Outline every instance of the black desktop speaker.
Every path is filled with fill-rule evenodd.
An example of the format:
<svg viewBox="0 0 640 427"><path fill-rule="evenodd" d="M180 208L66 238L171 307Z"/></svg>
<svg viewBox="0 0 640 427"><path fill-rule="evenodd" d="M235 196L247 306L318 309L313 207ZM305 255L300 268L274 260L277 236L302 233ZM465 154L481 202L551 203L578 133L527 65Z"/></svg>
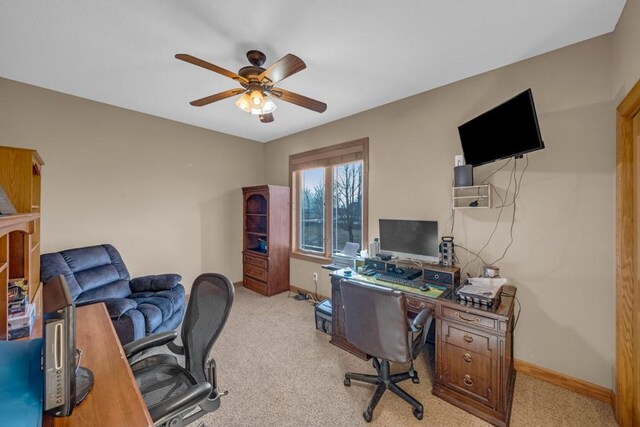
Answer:
<svg viewBox="0 0 640 427"><path fill-rule="evenodd" d="M473 186L473 165L461 165L454 167L454 187L464 187Z"/></svg>
<svg viewBox="0 0 640 427"><path fill-rule="evenodd" d="M450 287L454 286L458 286L460 279L460 269L455 267L448 267L442 266L433 265L424 268L424 279L425 281L443 285Z"/></svg>

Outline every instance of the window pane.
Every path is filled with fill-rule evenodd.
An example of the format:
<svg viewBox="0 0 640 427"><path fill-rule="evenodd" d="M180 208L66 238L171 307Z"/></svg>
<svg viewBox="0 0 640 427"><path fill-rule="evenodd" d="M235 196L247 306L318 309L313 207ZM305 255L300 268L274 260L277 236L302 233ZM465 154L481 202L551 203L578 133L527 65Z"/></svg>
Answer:
<svg viewBox="0 0 640 427"><path fill-rule="evenodd" d="M299 222L300 240L299 245L301 250L318 252L324 254L325 250L325 217L324 213L325 185L324 168L311 169L300 171L300 215Z"/></svg>
<svg viewBox="0 0 640 427"><path fill-rule="evenodd" d="M360 249L362 249L362 179L363 161L359 161L335 166L333 168L333 183L332 230L332 248L333 252L342 250L346 242L354 242L360 244Z"/></svg>

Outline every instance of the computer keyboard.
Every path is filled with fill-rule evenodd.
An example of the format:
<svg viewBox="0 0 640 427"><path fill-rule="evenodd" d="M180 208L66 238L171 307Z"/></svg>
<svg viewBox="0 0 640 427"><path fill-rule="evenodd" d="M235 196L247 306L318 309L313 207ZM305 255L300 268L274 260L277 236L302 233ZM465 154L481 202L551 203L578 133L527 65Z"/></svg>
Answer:
<svg viewBox="0 0 640 427"><path fill-rule="evenodd" d="M411 280L387 274L380 273L373 276L379 280L402 285L418 288L423 284L419 281Z"/></svg>

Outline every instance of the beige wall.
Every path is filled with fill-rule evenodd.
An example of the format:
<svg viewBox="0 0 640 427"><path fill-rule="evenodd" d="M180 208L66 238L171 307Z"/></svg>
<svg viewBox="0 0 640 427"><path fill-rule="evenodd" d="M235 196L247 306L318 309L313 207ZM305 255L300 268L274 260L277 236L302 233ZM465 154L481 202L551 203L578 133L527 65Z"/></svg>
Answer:
<svg viewBox="0 0 640 427"><path fill-rule="evenodd" d="M241 281L241 238L242 186L262 183L264 145L230 136L7 80L0 79L0 145L34 148L44 157L42 216L42 250L46 252L93 244L112 243L119 249L132 275L178 272L184 276L183 282L188 288L197 275L204 271L220 272Z"/></svg>
<svg viewBox="0 0 640 427"><path fill-rule="evenodd" d="M287 159L290 154L368 136L370 140L370 202L369 211L370 237L378 236L377 222L380 217L438 220L440 235L449 234L450 200L454 155L462 153L456 129L458 125L528 87L533 90L546 149L531 154L517 204L513 244L504 260L498 263L503 274L517 286L522 312L516 331L515 348L517 358L607 387L612 388L614 353L614 124L611 94L611 38L604 36L409 98L267 144L266 153L267 183L288 184ZM498 209L455 212L455 242L472 250L479 250L488 238L498 217ZM512 208L505 208L496 234L482 255L488 262L497 259L508 243ZM313 291L312 272L321 272L320 265L291 259L291 284ZM496 174L491 181L503 194L507 186L509 171ZM499 166L501 162L476 168L476 183ZM330 296L328 275L323 271L319 293ZM460 249L458 254L464 266L469 257ZM475 275L479 263L467 270Z"/></svg>
<svg viewBox="0 0 640 427"><path fill-rule="evenodd" d="M640 0L627 0L624 10L614 32L612 41L613 61L613 93L617 104L624 97L640 78Z"/></svg>
<svg viewBox="0 0 640 427"><path fill-rule="evenodd" d="M222 271L236 281L241 279L241 186L265 183L288 185L288 155L366 136L370 137L370 237L377 236L377 218L438 219L441 234L448 234L453 155L461 153L456 126L524 89L532 86L546 149L532 154L518 200L513 244L499 266L517 287L523 309L516 333L516 356L523 360L611 388L614 358L614 106L640 77L640 0L628 0L616 32L356 115L264 145L6 80L0 79L0 145L36 148L46 160L43 184L43 251L111 241L120 249L133 275L173 271L183 273L187 285L202 271ZM454 231L456 243L477 251L491 235L499 210L457 211ZM330 295L329 276L313 263L291 259L291 284L313 291L312 272L320 272L319 294ZM504 210L496 233L482 257L493 262L509 243L510 208ZM508 182L509 172L497 173L490 181L504 193ZM502 163L478 167L475 176L478 182ZM463 266L470 258L462 251L457 251ZM467 270L476 274L478 261Z"/></svg>

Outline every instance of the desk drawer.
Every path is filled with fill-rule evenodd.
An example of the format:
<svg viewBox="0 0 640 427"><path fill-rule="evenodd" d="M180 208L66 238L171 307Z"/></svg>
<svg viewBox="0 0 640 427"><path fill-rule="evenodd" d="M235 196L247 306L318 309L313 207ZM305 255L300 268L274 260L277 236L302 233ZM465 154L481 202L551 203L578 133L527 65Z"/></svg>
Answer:
<svg viewBox="0 0 640 427"><path fill-rule="evenodd" d="M266 270L262 268L249 264L245 264L244 267L244 274L246 275L265 282L268 280L268 274Z"/></svg>
<svg viewBox="0 0 640 427"><path fill-rule="evenodd" d="M494 395L490 382L481 377L477 377L471 374L460 371L450 366L447 366L442 378L445 386L449 388L465 395L473 399L493 408L495 408Z"/></svg>
<svg viewBox="0 0 640 427"><path fill-rule="evenodd" d="M493 351L496 345L495 343L497 339L495 336L485 335L478 333L479 331L472 330L456 324L445 321L442 321L442 340L447 343L452 344L463 349L469 350L484 356L493 357Z"/></svg>
<svg viewBox="0 0 640 427"><path fill-rule="evenodd" d="M245 276L243 281L243 285L244 287L255 291L260 293L264 295L266 295L266 284L261 282L257 281Z"/></svg>
<svg viewBox="0 0 640 427"><path fill-rule="evenodd" d="M447 307L443 307L442 312L443 318L447 318L463 324L467 324L471 326L478 326L495 330L496 328L496 320L489 317L484 316L473 313L467 313L463 311Z"/></svg>
<svg viewBox="0 0 640 427"><path fill-rule="evenodd" d="M247 265L251 265L264 269L268 269L268 262L266 259L262 258L245 255L244 258L244 264Z"/></svg>
<svg viewBox="0 0 640 427"><path fill-rule="evenodd" d="M413 297L408 293L405 293L406 299L407 309L412 312L419 313L422 309L427 308L433 308L433 302L427 302L421 299Z"/></svg>
<svg viewBox="0 0 640 427"><path fill-rule="evenodd" d="M451 344L443 343L442 355L444 362L452 368L465 374L468 374L475 378L491 379L491 360L489 357Z"/></svg>

